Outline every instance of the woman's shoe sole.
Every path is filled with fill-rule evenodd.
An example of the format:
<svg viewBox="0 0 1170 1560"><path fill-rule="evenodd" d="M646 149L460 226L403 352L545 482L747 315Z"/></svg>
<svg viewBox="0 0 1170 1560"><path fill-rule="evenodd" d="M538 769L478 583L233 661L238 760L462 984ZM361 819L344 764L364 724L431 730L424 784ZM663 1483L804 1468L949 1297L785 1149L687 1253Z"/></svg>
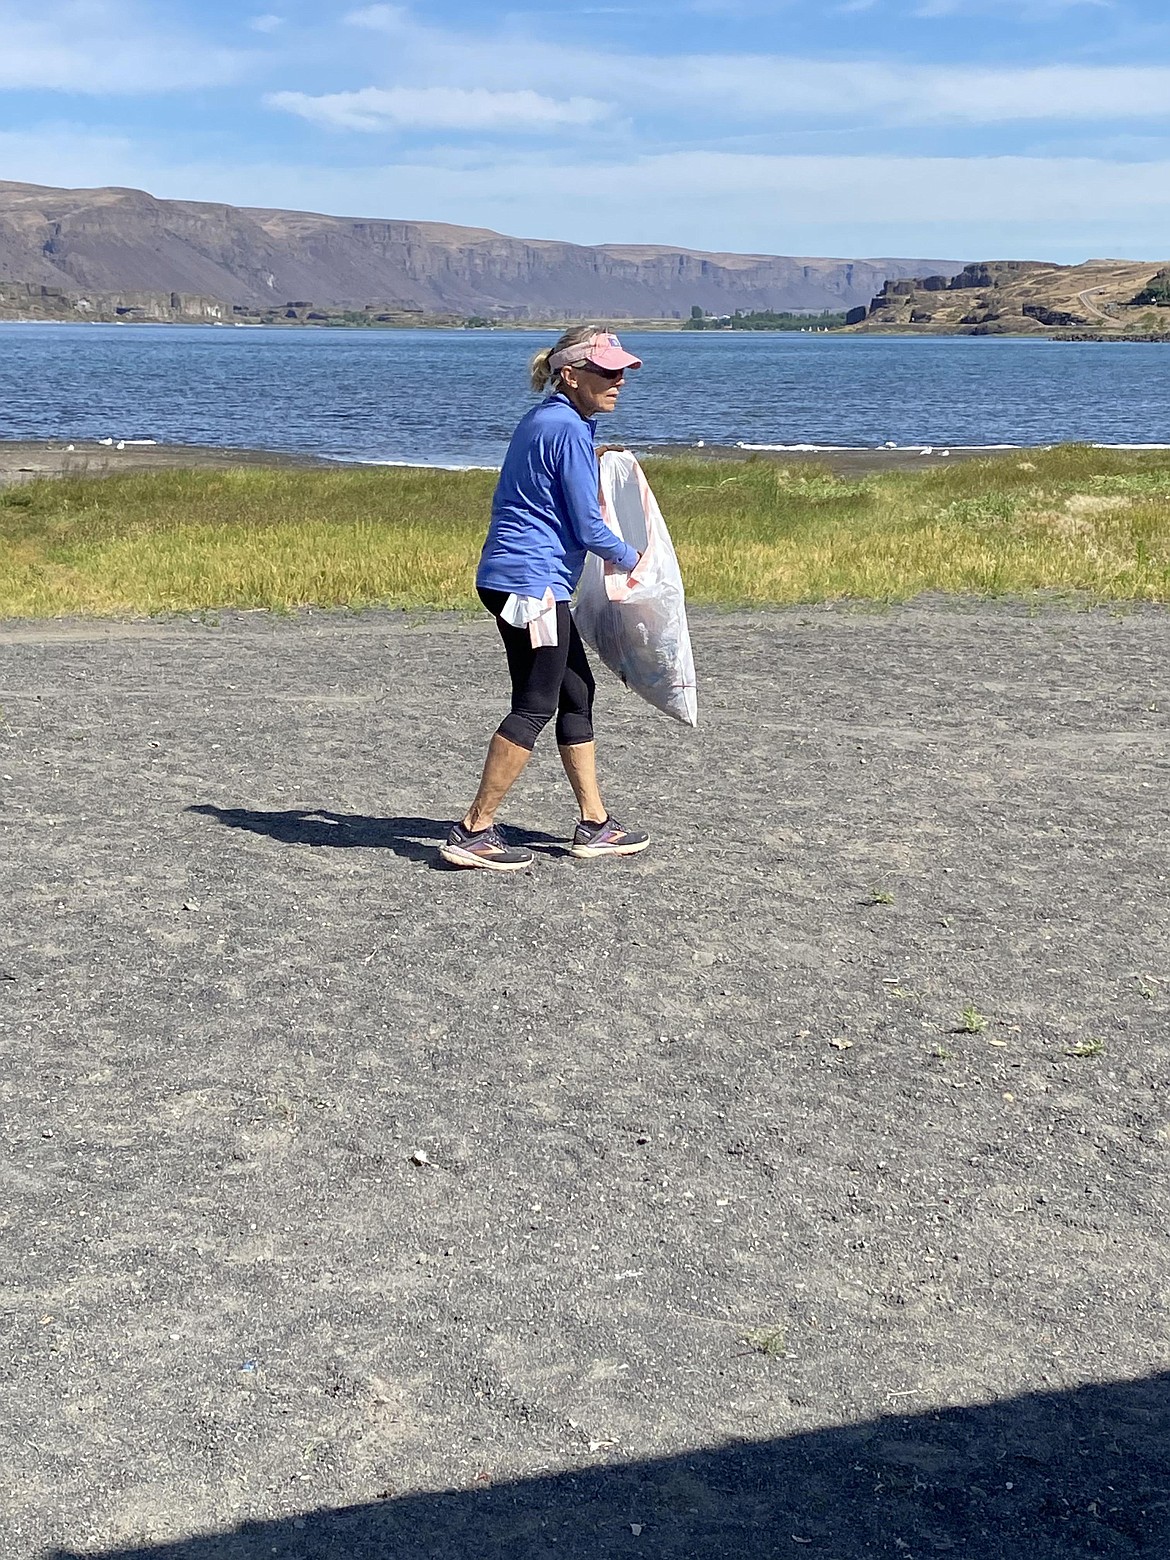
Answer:
<svg viewBox="0 0 1170 1560"><path fill-rule="evenodd" d="M652 842L648 839L638 843L615 846L606 846L570 845L569 850L571 855L580 859L595 859L608 856L623 856L636 854L647 848Z"/></svg>
<svg viewBox="0 0 1170 1560"><path fill-rule="evenodd" d="M442 859L452 865L464 868L483 869L500 872L512 872L525 870L532 865L532 858L516 862L505 862L467 852L460 852L457 847L440 846L439 854Z"/></svg>

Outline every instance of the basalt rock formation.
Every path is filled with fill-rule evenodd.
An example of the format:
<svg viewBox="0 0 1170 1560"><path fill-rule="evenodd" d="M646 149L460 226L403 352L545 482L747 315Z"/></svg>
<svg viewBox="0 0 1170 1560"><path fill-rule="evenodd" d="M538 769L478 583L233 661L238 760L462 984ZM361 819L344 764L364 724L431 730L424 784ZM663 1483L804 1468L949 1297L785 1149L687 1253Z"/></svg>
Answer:
<svg viewBox="0 0 1170 1560"><path fill-rule="evenodd" d="M175 292L128 292L106 293L93 290L68 290L22 282L0 282L0 318L37 319L49 320L78 317L97 321L197 323L222 322L232 317L231 307L220 300L192 294Z"/></svg>
<svg viewBox="0 0 1170 1560"><path fill-rule="evenodd" d="M863 331L895 330L918 334L1048 334L1073 330L1105 338L1170 336L1170 299L1170 269L1160 270L1151 262L1092 260L1076 266L1059 266L1033 261L999 261L971 263L956 274L890 279L865 310L855 309L848 314L846 324Z"/></svg>

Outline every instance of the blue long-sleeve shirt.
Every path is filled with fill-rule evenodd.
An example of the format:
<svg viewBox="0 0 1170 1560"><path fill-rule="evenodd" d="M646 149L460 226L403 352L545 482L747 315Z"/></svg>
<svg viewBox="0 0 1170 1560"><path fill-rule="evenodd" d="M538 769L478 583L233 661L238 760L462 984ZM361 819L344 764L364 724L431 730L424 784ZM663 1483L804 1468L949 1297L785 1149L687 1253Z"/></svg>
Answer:
<svg viewBox="0 0 1170 1560"><path fill-rule="evenodd" d="M619 538L602 520L598 494L598 465L593 442L596 422L583 418L563 394L555 394L525 413L514 432L493 497L491 520L475 580L478 587L540 598L550 585L556 600L571 599L589 551L627 571L636 565L639 553Z"/></svg>

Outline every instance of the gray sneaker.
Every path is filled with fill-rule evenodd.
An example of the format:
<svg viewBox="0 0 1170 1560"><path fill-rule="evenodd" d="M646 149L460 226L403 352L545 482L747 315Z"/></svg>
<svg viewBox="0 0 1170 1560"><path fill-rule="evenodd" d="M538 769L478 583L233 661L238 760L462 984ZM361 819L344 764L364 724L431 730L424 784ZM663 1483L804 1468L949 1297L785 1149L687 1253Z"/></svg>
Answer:
<svg viewBox="0 0 1170 1560"><path fill-rule="evenodd" d="M452 827L445 842L440 848L439 853L442 859L453 865L507 872L523 870L531 865L534 859L532 852L525 849L506 845L496 826L473 832L456 823Z"/></svg>
<svg viewBox="0 0 1170 1560"><path fill-rule="evenodd" d="M578 824L569 848L572 856L589 859L610 856L632 855L645 849L650 843L649 834L625 828L611 816L601 823L582 821Z"/></svg>

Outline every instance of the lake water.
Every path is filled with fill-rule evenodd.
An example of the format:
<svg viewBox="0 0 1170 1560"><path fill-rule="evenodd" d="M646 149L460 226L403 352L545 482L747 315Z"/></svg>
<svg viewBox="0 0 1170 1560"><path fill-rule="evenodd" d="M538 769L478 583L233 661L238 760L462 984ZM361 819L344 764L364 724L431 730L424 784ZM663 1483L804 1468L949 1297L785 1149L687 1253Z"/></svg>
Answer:
<svg viewBox="0 0 1170 1560"><path fill-rule="evenodd" d="M508 331L384 331L0 323L0 437L11 439L137 439L300 452L351 460L461 465L499 463L518 416L530 405L526 362L546 340L540 333ZM813 445L846 447L1028 445L1074 440L1118 444L1170 443L1170 344L1062 343L1036 339L856 337L769 333L628 333L622 338L646 363L628 379L617 414L602 423L607 439L639 447L651 444Z"/></svg>

